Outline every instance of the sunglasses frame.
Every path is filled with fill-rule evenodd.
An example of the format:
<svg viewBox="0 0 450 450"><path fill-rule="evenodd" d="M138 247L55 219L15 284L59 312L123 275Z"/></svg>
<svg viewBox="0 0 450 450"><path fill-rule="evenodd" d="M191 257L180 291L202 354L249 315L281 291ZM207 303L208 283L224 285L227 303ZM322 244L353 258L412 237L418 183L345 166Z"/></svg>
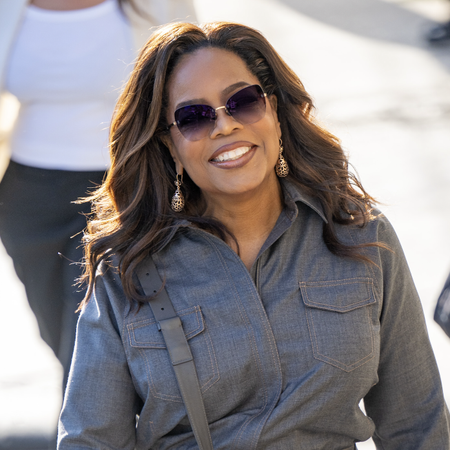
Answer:
<svg viewBox="0 0 450 450"><path fill-rule="evenodd" d="M253 85L246 86L236 92L229 97L226 102L225 105L214 108L212 106L208 105L197 104L184 106L176 110L174 113L176 117L177 112L182 109L187 107L198 106L207 107L214 111L214 119L213 117L214 123L217 119L217 111L223 109L224 109L227 115L228 115L238 122L241 123L240 121L236 119L226 106L233 97L234 96L244 90L249 88L256 87L260 90L262 94L261 98L265 99L264 100L264 107L266 107L266 103L267 93L265 93L261 86L257 84ZM179 128L177 119L175 121L166 126L166 130L169 131L172 126L176 126ZM185 136L180 129L180 133L188 140L192 141ZM255 123L262 119L260 119L251 123ZM247 122L242 124L248 124ZM213 126L211 130L215 127ZM206 134L204 137L208 136ZM211 132L210 130L208 134ZM199 138L199 140L203 138ZM197 139L193 141L195 142Z"/></svg>

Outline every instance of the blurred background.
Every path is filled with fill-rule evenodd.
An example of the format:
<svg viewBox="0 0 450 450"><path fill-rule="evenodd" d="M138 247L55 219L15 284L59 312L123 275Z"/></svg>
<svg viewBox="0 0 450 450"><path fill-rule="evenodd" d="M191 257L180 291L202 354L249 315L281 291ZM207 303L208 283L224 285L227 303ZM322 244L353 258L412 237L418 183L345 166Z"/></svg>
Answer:
<svg viewBox="0 0 450 450"><path fill-rule="evenodd" d="M228 20L244 23L260 30L296 72L315 101L319 122L340 138L366 190L381 202L380 207L394 225L405 252L422 301L431 340L441 373L447 404L450 400L450 341L433 320L435 303L450 269L450 42L432 45L423 37L434 24L450 20L450 2L446 0L231 0L224 1L195 0L199 21ZM39 337L36 322L28 307L24 291L14 272L11 261L0 244L0 449L38 449L35 437L52 433L61 402L60 386L62 373L59 363ZM3 130L12 124L16 110L14 99L7 98L0 125ZM4 151L0 153L0 174L5 169L6 155ZM375 447L370 442L358 445L359 449L369 450Z"/></svg>

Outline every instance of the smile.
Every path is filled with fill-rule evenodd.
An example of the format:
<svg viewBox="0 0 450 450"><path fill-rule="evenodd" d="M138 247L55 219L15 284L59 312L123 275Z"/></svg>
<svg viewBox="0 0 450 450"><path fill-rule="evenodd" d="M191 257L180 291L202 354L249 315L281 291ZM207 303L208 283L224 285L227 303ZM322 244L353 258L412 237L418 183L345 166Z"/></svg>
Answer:
<svg viewBox="0 0 450 450"><path fill-rule="evenodd" d="M222 153L215 158L210 161L218 162L222 162L231 161L235 160L239 158L250 151L252 147L248 146L244 147L240 147L233 150Z"/></svg>

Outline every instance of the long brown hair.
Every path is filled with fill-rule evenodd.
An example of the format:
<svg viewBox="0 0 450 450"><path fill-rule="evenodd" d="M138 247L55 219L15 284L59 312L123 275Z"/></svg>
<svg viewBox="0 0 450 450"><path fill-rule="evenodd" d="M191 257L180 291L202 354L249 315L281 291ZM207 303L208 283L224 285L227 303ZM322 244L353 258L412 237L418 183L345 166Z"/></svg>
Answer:
<svg viewBox="0 0 450 450"><path fill-rule="evenodd" d="M187 205L183 213L174 213L169 206L176 176L174 163L165 144L167 98L166 83L181 57L205 47L225 49L241 57L251 73L257 77L263 89L269 96L275 94L278 100L278 115L281 126L285 157L290 167L289 179L309 194L321 201L328 223L324 223L323 238L330 251L338 255L368 260L361 250L363 246L348 246L338 241L335 224L364 226L370 219L370 211L374 202L348 168L348 162L337 138L319 126L313 116L313 103L299 79L262 35L254 29L236 23L216 22L200 27L186 23L176 23L160 28L150 39L142 50L134 70L119 100L111 126L110 139L111 168L103 185L89 197L93 208L93 214L84 237L85 249L85 270L82 280L88 283L87 299L92 292L95 273L100 262L113 253L118 259L121 279L127 298L143 301L131 278L136 267L148 254L156 251L164 245L177 219L185 218L198 226L224 238L227 233L223 225L214 220L203 217L204 207L199 189L185 173L183 189Z"/></svg>

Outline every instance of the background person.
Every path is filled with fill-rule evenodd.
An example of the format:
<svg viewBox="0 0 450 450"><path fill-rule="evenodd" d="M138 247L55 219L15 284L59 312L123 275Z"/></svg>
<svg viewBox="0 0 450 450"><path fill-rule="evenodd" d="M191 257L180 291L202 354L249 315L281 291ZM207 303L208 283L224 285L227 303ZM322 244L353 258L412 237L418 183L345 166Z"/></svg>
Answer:
<svg viewBox="0 0 450 450"><path fill-rule="evenodd" d="M449 418L434 357L427 336L422 310L401 247L389 222L372 207L374 202L351 173L338 140L314 123L311 100L297 77L259 33L241 25L218 23L199 28L186 24L167 26L148 42L119 102L111 133L112 166L104 185L91 197L97 212L85 238L90 287L79 322L76 349L59 428L59 449L98 448L99 443L126 449L173 448L195 445L165 346L152 313L132 276L137 266L150 254L181 319L194 357L215 448L295 448L301 442L305 448L348 449L372 436L381 449L449 449ZM364 400L367 416L357 407Z"/></svg>
<svg viewBox="0 0 450 450"><path fill-rule="evenodd" d="M195 20L193 2L189 0L172 0L164 2L143 0L34 0L29 3L23 0L8 0L0 3L2 37L0 47L0 81L2 89L15 95L20 103L20 109L10 143L11 160L0 185L0 237L26 290L28 301L37 319L41 336L52 349L63 366L65 386L72 354L77 316L74 312L85 294L77 291L73 281L80 276L79 262L82 256L79 236L86 224L85 214L89 213L89 207L72 203L76 199L85 195L89 189L101 183L109 163L107 140L109 124L120 89L130 73L137 52L151 34L151 27L180 17Z"/></svg>

